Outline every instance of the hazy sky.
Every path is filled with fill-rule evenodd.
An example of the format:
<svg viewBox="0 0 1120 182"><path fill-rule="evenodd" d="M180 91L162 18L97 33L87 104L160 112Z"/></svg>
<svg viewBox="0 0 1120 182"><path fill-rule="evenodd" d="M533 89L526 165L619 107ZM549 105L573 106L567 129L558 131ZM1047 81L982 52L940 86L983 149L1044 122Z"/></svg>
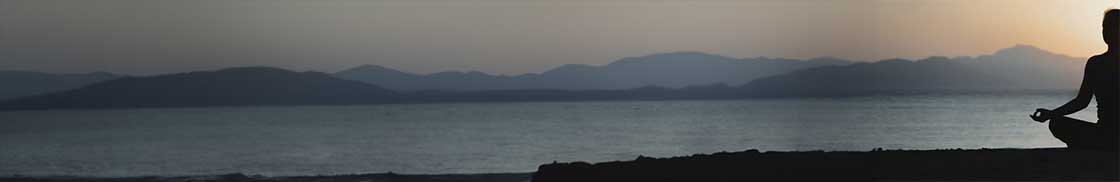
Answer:
<svg viewBox="0 0 1120 182"><path fill-rule="evenodd" d="M701 51L737 57L772 57L805 58L828 56L862 60L875 60L889 58L921 58L933 55L966 56L985 54L1017 44L1029 44L1067 55L1086 57L1105 50L1100 37L1100 21L1105 8L1120 7L1120 0L814 0L473 0L55 0L0 0L0 69L37 70L53 72L108 71L135 74L150 74L212 69L234 66L273 66L297 70L335 71L363 64L376 64L421 73L449 70L475 70L504 74L539 72L563 64L604 64L623 57L675 51Z"/></svg>

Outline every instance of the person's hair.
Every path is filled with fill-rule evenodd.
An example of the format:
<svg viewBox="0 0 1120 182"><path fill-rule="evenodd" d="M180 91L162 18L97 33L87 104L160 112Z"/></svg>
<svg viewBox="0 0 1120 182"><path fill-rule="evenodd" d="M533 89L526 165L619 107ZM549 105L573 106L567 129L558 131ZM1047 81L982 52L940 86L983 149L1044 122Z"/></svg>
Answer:
<svg viewBox="0 0 1120 182"><path fill-rule="evenodd" d="M1119 40L1117 39L1120 38L1120 9L1111 9L1106 11L1102 25L1103 27L1103 37L1106 43L1110 45L1116 44Z"/></svg>

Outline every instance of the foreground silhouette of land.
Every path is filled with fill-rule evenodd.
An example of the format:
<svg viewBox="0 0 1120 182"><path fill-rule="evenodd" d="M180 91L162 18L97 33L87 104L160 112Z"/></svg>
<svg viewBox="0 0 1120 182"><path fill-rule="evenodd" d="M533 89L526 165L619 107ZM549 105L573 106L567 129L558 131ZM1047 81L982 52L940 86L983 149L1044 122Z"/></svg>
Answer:
<svg viewBox="0 0 1120 182"><path fill-rule="evenodd" d="M161 177L85 178L81 177L0 177L0 181L55 182L60 181L133 182L158 181L163 182L208 181L230 182L253 181L263 182L310 181L374 181L397 182L520 182L531 181L535 182L658 181L692 181L696 182L715 181L1025 181L1120 181L1119 155L1114 152L1108 152L1051 148L1047 149L1004 149L950 150L878 150L867 152L828 152L818 151L796 152L761 152L754 150L664 158L639 157L632 161L616 161L591 164L584 162L542 164L536 173L468 174L446 175L407 175L387 173L374 174L326 176L273 177L232 174L207 176Z"/></svg>
<svg viewBox="0 0 1120 182"><path fill-rule="evenodd" d="M433 175L414 175L385 173L369 174L347 175L323 176L301 176L279 177L270 177L255 175L251 176L237 173L239 174L232 174L195 176L163 177L157 177L153 176L145 177L96 178L70 177L0 177L0 181L43 182L69 182L73 181L84 182L358 182L362 181L367 182L476 182L524 182L530 180L531 174L527 173L476 174L455 174Z"/></svg>
<svg viewBox="0 0 1120 182"><path fill-rule="evenodd" d="M1021 180L1044 181L1050 180L1063 181L1096 180L1113 181L1120 180L1118 155L1114 152L1061 149L982 149L978 150L949 150L909 151L903 150L860 152L760 152L756 150L658 159L641 157L633 161L596 163L592 164L582 162L543 164L534 175L534 182L580 181L586 182L655 181L890 181L894 180L903 181L1017 181Z"/></svg>

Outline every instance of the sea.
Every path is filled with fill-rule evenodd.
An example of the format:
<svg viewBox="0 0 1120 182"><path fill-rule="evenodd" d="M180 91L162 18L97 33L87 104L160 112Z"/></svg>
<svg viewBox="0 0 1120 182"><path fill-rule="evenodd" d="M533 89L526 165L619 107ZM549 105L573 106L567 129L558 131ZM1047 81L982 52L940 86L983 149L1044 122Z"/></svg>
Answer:
<svg viewBox="0 0 1120 182"><path fill-rule="evenodd" d="M203 175L237 173L279 176L375 173L426 174L532 172L541 164L577 161L599 162L634 159L639 156L664 157L755 149L763 151L868 151L876 149L932 149L1035 148L1065 147L1049 134L1047 125L1031 121L1028 116L1037 108L1054 108L1074 97L1073 92L1053 93L914 94L849 97L721 100L476 103L360 105L340 106L296 106L14 111L0 112L0 176L92 176L101 177ZM1095 106L1071 117L1096 122Z"/></svg>

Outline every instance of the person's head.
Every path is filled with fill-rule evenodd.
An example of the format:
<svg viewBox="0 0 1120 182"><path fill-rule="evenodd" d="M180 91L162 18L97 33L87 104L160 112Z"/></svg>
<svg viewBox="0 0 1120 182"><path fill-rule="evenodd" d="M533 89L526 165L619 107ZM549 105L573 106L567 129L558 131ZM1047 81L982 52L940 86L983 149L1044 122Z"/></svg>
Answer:
<svg viewBox="0 0 1120 182"><path fill-rule="evenodd" d="M1106 12L1102 25L1104 26L1102 32L1105 43L1111 46L1120 46L1116 44L1120 41L1120 24L1120 9L1111 9Z"/></svg>

